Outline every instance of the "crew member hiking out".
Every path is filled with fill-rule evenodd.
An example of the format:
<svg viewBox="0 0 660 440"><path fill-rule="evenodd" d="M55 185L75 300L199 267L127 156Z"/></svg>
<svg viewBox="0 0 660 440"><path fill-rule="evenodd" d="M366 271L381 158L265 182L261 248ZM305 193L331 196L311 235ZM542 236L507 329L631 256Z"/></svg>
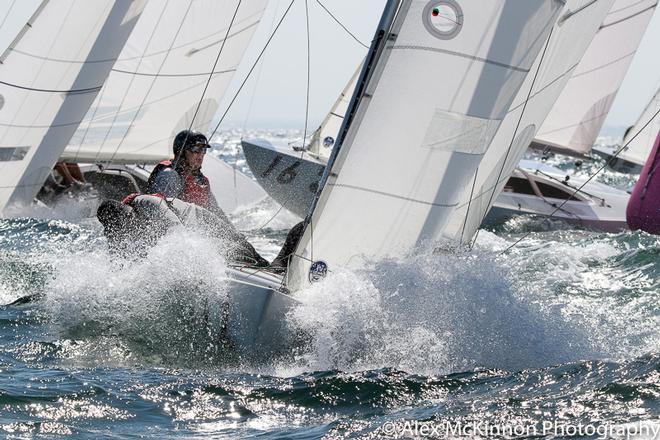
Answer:
<svg viewBox="0 0 660 440"><path fill-rule="evenodd" d="M218 205L211 191L209 181L201 171L205 153L210 148L206 136L196 131L184 130L177 134L173 143L174 160L162 162L156 166L149 177L147 195L131 194L122 201L106 201L98 208L97 215L112 251L125 256L143 256L172 226L179 225L198 230L212 237L221 239L225 244L225 256L232 262L281 271L286 269L304 228L302 222L291 229L278 256L269 264L234 226Z"/></svg>

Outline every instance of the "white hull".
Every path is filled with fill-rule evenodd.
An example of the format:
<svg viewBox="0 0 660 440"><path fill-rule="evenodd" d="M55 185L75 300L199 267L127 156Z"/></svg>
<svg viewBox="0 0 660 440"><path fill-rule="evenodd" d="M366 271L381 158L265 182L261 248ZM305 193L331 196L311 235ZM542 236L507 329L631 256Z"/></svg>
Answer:
<svg viewBox="0 0 660 440"><path fill-rule="evenodd" d="M524 179L527 183L528 188L519 188L508 186L496 200L484 224L492 224L516 215L544 215L556 219L577 223L588 227L609 231L626 230L625 211L629 195L623 192L598 183L590 183L571 200L565 203L560 210L556 210L574 191L573 187L577 187L583 182L577 181L569 181L570 186L562 183L565 175L559 170L530 161L523 161L520 166L531 171L524 172L518 168L512 178ZM318 160L302 156L283 143L276 145L268 141L250 139L242 142L247 162L260 184L276 201L301 217L305 216L314 196L313 192L324 169L324 164ZM288 178L278 178L284 175Z"/></svg>
<svg viewBox="0 0 660 440"><path fill-rule="evenodd" d="M227 271L229 285L229 310L225 317L220 317L220 320L226 320L230 342L238 353L259 353L259 357L285 355L290 349L293 338L287 328L286 315L298 302L279 288L282 283L278 276L263 272L256 273L251 269L232 268Z"/></svg>

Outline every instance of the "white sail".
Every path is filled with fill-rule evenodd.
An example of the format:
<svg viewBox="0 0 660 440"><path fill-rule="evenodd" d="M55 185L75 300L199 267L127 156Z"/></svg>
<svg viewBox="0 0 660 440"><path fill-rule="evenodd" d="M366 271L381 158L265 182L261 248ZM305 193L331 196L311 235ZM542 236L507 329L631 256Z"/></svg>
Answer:
<svg viewBox="0 0 660 440"><path fill-rule="evenodd" d="M645 164L648 157L653 147L656 138L660 132L660 116L656 115L660 108L660 88L659 88L633 127L629 129L624 137L622 146L629 143L619 155L618 157L624 160L635 163L641 166Z"/></svg>
<svg viewBox="0 0 660 440"><path fill-rule="evenodd" d="M325 159L329 158L331 152L342 124L352 96L355 90L363 64L361 63L345 87L325 118L320 126L313 135L307 152L314 157L318 159Z"/></svg>
<svg viewBox="0 0 660 440"><path fill-rule="evenodd" d="M144 6L145 1L111 0L86 1L64 0L43 1L35 13L0 59L0 204L0 211L5 211L6 205L28 203L33 199L97 95L113 64L130 34Z"/></svg>
<svg viewBox="0 0 660 440"><path fill-rule="evenodd" d="M386 26L382 41L382 54L372 67L368 54L364 71L371 75L344 140L340 136L341 148L333 152L326 175L327 179L290 267L290 286L300 286L306 282L311 260L324 260L331 268L353 264L362 256L379 257L404 253L420 243L437 235L456 206L455 194L470 183L470 179L531 68L563 6L563 1L541 0L476 2L448 0L441 1L403 0L391 28Z"/></svg>
<svg viewBox="0 0 660 440"><path fill-rule="evenodd" d="M578 64L612 4L612 0L569 0L562 15L555 26L546 47L532 67L532 73L526 80L479 167L478 171L470 176L471 185L464 188L452 220L443 233L443 237L462 243L470 240L517 165Z"/></svg>
<svg viewBox="0 0 660 440"><path fill-rule="evenodd" d="M191 126L198 131L207 132L211 121L216 113L225 90L230 83L265 9L266 0L206 0L184 1L151 0L95 103L65 152L62 159L73 161L128 163L157 162L171 157L171 142L176 133Z"/></svg>
<svg viewBox="0 0 660 440"><path fill-rule="evenodd" d="M4 52L13 41L42 2L42 0L13 0L0 2L0 53Z"/></svg>
<svg viewBox="0 0 660 440"><path fill-rule="evenodd" d="M657 6L657 0L616 0L601 25L586 53L580 62L552 110L545 120L536 137L536 143L559 149L566 149L581 154L587 154L594 144L641 41L642 37Z"/></svg>

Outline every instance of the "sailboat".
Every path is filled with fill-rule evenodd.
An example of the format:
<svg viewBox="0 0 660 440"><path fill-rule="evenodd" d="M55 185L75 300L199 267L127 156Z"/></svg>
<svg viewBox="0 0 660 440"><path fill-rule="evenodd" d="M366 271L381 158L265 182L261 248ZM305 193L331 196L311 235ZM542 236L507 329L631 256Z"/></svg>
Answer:
<svg viewBox="0 0 660 440"><path fill-rule="evenodd" d="M566 86L532 142L531 148L550 148L573 154L587 154L595 141L643 35L657 5L657 0L634 1L630 0L616 0L604 19L584 56L574 70ZM628 196L625 192L597 183L587 183L584 189L576 193L576 189L584 180L547 165L523 160L508 181L504 190L496 199L485 223L491 224L512 216L525 214L544 215L608 231L617 231L626 228L625 212ZM333 145L336 127L346 110L343 97L356 87L353 78L312 138L307 150L297 151L281 141L261 139L245 139L242 143L247 161L258 181L269 194L295 214L304 217L311 203L331 150L321 145Z"/></svg>
<svg viewBox="0 0 660 440"><path fill-rule="evenodd" d="M458 0L389 0L366 58L306 221L304 232L284 277L259 270L237 266L226 270L230 288L230 327L236 340L256 346L274 339L285 330L285 312L296 303L287 293L322 279L328 272L340 267L361 267L362 260L404 254L429 241L459 246L472 238L491 205L564 86L614 0L495 0L488 2L465 2ZM145 150L158 143L152 138L139 146ZM142 107L129 106L139 115Z"/></svg>
<svg viewBox="0 0 660 440"><path fill-rule="evenodd" d="M58 159L82 163L87 177L99 184L105 179L121 198L128 193L141 190L148 174L148 166L170 157L172 134L186 127L206 131L219 106L219 102L233 75L264 12L266 0L245 2L237 1L198 0L191 2L109 0L100 2L43 1L2 57L0 68L0 92L3 98L3 146L0 150L1 183L0 204L5 216L21 211L21 205L29 205ZM282 322L267 319L269 315L281 316L281 308L295 303L285 292L280 278L243 267L231 267L227 270L232 340L241 341L241 346L257 346L266 339L270 349L276 349L269 339L282 328ZM225 178L227 164L211 159L205 169L213 179L214 169Z"/></svg>
<svg viewBox="0 0 660 440"><path fill-rule="evenodd" d="M645 164L654 145L654 140L660 130L660 116L656 115L660 108L660 87L651 99L643 111L635 124L627 130L623 138L622 143L625 147L618 154L614 155L621 147L614 146L610 147L601 146L595 147L593 151L607 160L609 167L617 171L627 173L640 173Z"/></svg>
<svg viewBox="0 0 660 440"><path fill-rule="evenodd" d="M99 92L105 79L131 33L145 6L146 1L119 1L79 2L63 0L56 2L42 1L0 58L0 95L2 99L2 111L0 117L0 213L7 215L7 207L30 204Z"/></svg>
<svg viewBox="0 0 660 440"><path fill-rule="evenodd" d="M640 177L633 190L629 203L627 207L626 216L630 228L634 230L641 230L656 235L660 234L660 211L658 207L660 203L660 181L658 175L658 166L660 166L660 131L658 131L654 145L640 174Z"/></svg>
<svg viewBox="0 0 660 440"><path fill-rule="evenodd" d="M524 2L525 22L507 22L513 9L521 20L521 2L470 3L409 1L389 2L377 42L368 55L358 85L306 221L306 228L288 272L288 285L295 288L305 286L337 267L361 267L364 260L405 254L430 241L441 248L462 245L473 238L481 222L559 94L613 2ZM399 6L406 14L393 14ZM506 35L517 35L515 43Z"/></svg>

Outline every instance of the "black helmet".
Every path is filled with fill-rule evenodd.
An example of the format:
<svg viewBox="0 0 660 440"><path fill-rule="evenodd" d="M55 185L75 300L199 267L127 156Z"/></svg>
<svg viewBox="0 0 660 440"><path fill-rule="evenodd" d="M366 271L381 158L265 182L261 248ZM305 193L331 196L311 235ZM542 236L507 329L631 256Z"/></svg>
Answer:
<svg viewBox="0 0 660 440"><path fill-rule="evenodd" d="M134 215L132 207L115 200L106 200L97 208L97 217L107 233L112 233L113 236L122 232L120 231L125 231L130 225Z"/></svg>
<svg viewBox="0 0 660 440"><path fill-rule="evenodd" d="M174 156L178 159L182 152L182 149L189 148L196 146L204 147L209 149L208 141L205 135L200 132L192 130L184 130L179 132L174 139L173 146L173 150Z"/></svg>

